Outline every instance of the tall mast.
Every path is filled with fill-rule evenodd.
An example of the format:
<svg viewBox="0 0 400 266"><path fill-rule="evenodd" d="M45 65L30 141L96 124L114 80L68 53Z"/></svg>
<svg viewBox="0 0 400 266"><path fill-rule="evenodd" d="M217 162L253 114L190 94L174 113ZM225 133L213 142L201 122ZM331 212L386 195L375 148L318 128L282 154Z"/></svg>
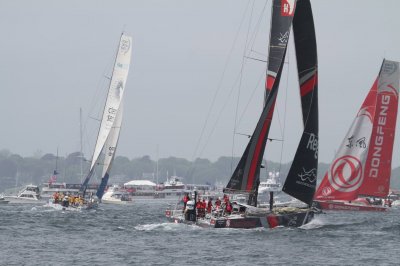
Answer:
<svg viewBox="0 0 400 266"><path fill-rule="evenodd" d="M80 163L80 181L82 184L83 180L83 148L83 141L82 124L82 108L80 108L80 154L81 158Z"/></svg>
<svg viewBox="0 0 400 266"><path fill-rule="evenodd" d="M156 182L158 186L158 182L159 168L159 145L157 145L157 154L156 169Z"/></svg>

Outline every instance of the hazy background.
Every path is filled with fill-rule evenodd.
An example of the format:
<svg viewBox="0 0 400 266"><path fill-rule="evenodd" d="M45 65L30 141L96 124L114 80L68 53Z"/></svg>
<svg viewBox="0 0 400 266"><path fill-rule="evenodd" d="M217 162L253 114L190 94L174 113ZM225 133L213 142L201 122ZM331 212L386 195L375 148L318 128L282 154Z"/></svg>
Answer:
<svg viewBox="0 0 400 266"><path fill-rule="evenodd" d="M182 0L44 1L0 0L0 82L1 86L0 109L1 136L0 147L25 156L30 156L36 153L56 153L57 147L63 155L79 150L79 108L83 108L84 154L90 157L100 123L88 117L100 117L99 111L104 104L107 80L103 75L109 75L122 29L133 37L133 57L125 94L124 119L117 154L131 158L148 155L152 158L174 156L192 160L199 157L215 160L220 156L232 156L240 156L249 139L239 135L232 137L237 108L237 132L251 134L261 112L266 63L242 58L244 54L266 60L269 31L271 1L259 0ZM400 60L400 40L398 15L400 8L400 1L352 0L313 0L312 5L316 29L319 61L320 161L329 163L378 73L383 58ZM302 128L295 58L291 42L287 67L281 85L278 103L270 136L285 139L282 156L282 162L291 161L298 143ZM282 143L268 143L265 159L280 162ZM400 157L398 132L395 143L393 165L398 167ZM211 106L204 134L200 134ZM286 113L284 136L282 130Z"/></svg>

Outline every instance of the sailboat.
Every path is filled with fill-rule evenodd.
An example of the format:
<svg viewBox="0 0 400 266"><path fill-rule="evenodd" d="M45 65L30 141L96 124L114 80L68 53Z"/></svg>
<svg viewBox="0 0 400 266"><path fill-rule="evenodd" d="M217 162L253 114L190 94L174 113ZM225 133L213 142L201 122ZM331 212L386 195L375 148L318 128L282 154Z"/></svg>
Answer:
<svg viewBox="0 0 400 266"><path fill-rule="evenodd" d="M399 81L400 73L398 62L383 60L379 74L363 103L349 130L341 144L333 161L323 179L315 195L315 206L321 209L328 210L367 211L383 211L387 209L382 204L389 193L392 155L395 132L398 107Z"/></svg>
<svg viewBox="0 0 400 266"><path fill-rule="evenodd" d="M265 97L265 104L259 120L246 148L232 176L224 190L226 194L246 194L248 198L247 204L239 204L233 207L237 212L228 216L211 216L209 223L193 215L185 218L201 226L209 226L217 228L229 227L234 228L246 228L263 227L272 228L278 226L300 226L310 221L313 217L314 213L311 206L316 186L316 179L318 163L318 104L317 81L317 52L314 25L310 0L294 0L288 1L274 0L272 6L272 13L267 71ZM258 188L260 183L260 170L273 115L286 53L289 35L293 23L293 29L299 78L304 130L291 167L283 187L283 191L307 204L308 208L274 208L271 203L270 209L257 207ZM167 210L167 216L176 222L183 221Z"/></svg>
<svg viewBox="0 0 400 266"><path fill-rule="evenodd" d="M123 33L120 38L118 49L115 60L112 76L110 80L106 102L104 108L100 126L95 147L93 154L89 171L82 184L79 191L84 201L83 209L88 209L96 207L97 203L93 195L87 197L86 193L91 177L95 174L95 169L98 164L102 164L102 175L101 182L96 193L97 199L101 200L104 194L108 181L118 142L122 119L122 101L130 65L132 45L132 38L129 36ZM68 205L62 209L67 209L73 206Z"/></svg>
<svg viewBox="0 0 400 266"><path fill-rule="evenodd" d="M103 196L108 183L110 173L118 142L122 119L122 114L123 110L122 103L131 59L132 38L129 36L123 33L120 38L119 47L116 57L112 76L110 81L107 99L105 105L98 135L90 166L89 171L81 187L80 191L85 195L89 182L95 171L96 166L102 157L101 155L104 151L104 158L102 164L103 168L102 173L102 177L100 185L96 193L97 197L100 201Z"/></svg>

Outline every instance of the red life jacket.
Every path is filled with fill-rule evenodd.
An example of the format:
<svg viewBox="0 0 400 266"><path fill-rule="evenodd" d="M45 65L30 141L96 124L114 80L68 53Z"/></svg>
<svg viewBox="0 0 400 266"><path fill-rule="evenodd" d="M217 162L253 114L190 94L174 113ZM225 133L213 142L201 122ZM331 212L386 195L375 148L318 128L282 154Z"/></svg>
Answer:
<svg viewBox="0 0 400 266"><path fill-rule="evenodd" d="M186 203L188 202L188 196L185 195L183 198L183 202Z"/></svg>

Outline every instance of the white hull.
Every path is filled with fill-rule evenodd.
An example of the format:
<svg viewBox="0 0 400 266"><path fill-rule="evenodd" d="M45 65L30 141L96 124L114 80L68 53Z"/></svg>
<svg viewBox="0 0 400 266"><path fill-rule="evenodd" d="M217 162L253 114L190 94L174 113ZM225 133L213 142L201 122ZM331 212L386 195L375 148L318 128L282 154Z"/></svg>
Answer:
<svg viewBox="0 0 400 266"><path fill-rule="evenodd" d="M44 205L44 207L48 207L52 208L56 210L63 211L76 211L81 212L79 211L86 210L95 209L97 206L97 204L92 205L74 206L65 207L60 204L56 203L54 203L51 201Z"/></svg>
<svg viewBox="0 0 400 266"><path fill-rule="evenodd" d="M41 204L46 202L45 200L37 199L23 198L15 196L4 196L5 200L9 202L11 204Z"/></svg>
<svg viewBox="0 0 400 266"><path fill-rule="evenodd" d="M124 201L116 199L104 199L104 197L101 201L101 203L106 204L110 204L127 205L132 205L133 203L133 201Z"/></svg>
<svg viewBox="0 0 400 266"><path fill-rule="evenodd" d="M392 202L391 205L393 207L400 207L400 200L396 200Z"/></svg>

